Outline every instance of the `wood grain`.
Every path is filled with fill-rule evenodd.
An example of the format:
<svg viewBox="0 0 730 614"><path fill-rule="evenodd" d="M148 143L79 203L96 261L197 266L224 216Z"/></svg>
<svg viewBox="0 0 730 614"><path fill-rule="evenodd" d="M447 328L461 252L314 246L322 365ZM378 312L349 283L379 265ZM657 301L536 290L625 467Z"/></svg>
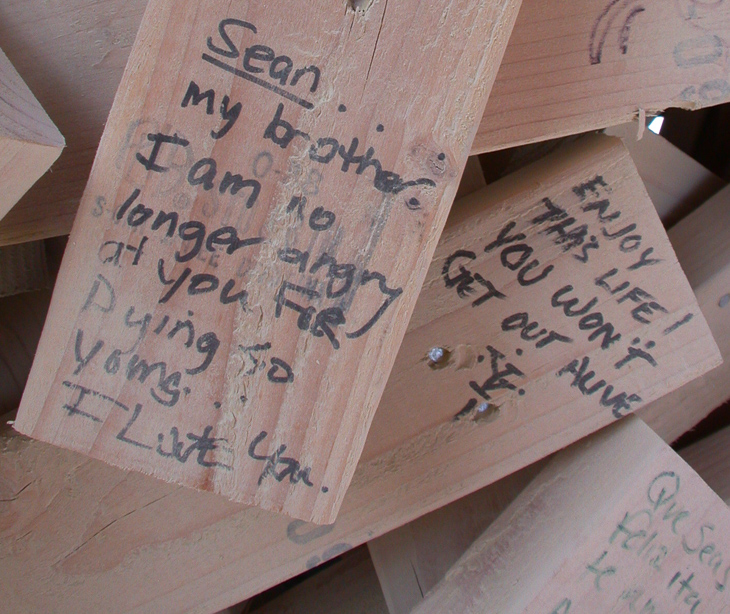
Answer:
<svg viewBox="0 0 730 614"><path fill-rule="evenodd" d="M730 8L723 2L703 3L686 0L663 2L584 0L579 3L543 2L526 2L519 17L473 147L474 152L484 152L621 124L636 117L669 107L698 108L727 101L730 96L729 69L726 42L730 28Z"/></svg>
<svg viewBox="0 0 730 614"><path fill-rule="evenodd" d="M669 235L678 257L697 297L698 302L723 357L723 363L700 378L661 398L641 410L639 416L667 441L674 441L695 426L715 409L730 398L730 246L727 239L727 230L730 226L730 188L724 188L701 207L671 229Z"/></svg>
<svg viewBox="0 0 730 614"><path fill-rule="evenodd" d="M687 612L691 611L724 612L730 605L730 597L725 590L730 571L730 509L674 451L638 419L631 417L561 452L471 547L420 605L414 609L414 614L453 612L497 612L501 614L630 611Z"/></svg>
<svg viewBox="0 0 730 614"><path fill-rule="evenodd" d="M525 488L546 463L542 462L452 503L387 534L368 542L367 546L372 558L375 574L359 574L345 578L344 573L336 576L347 582L345 598L335 607L328 603L329 611L339 611L338 606L346 608L360 595L366 595L370 598L383 594L390 614L409 614L428 592L444 578L449 570L479 537ZM678 452L684 460L717 495L727 503L730 499L730 480L728 474L730 462L730 429L726 428ZM335 591L328 590L323 575L302 581L293 589L287 590L277 603L304 603L315 608L314 599L325 600L341 591L339 583Z"/></svg>
<svg viewBox="0 0 730 614"><path fill-rule="evenodd" d="M440 581L471 545L525 488L545 464L541 461L444 507L419 518L406 525L368 542L368 548L390 614L409 614Z"/></svg>
<svg viewBox="0 0 730 614"><path fill-rule="evenodd" d="M726 189L671 229L668 234L682 266L697 296L699 304L722 353L724 362L721 366L639 410L636 414L651 425L669 444L693 427L730 396L729 376L730 340L726 310L730 308L730 300L724 311L719 305L730 284L726 271L730 258L726 249L730 191ZM408 612L420 602L419 593L405 591L400 588L407 582L420 587L426 592L433 588L468 547L458 536L467 527L474 527L473 531L485 531L496 513L475 515L470 501L466 498L370 542L369 546L391 613ZM682 452L682 456L725 501L730 495L730 485L726 485L723 476L727 473L728 461L723 445L729 434L709 438ZM640 147L645 155L658 141L653 139ZM658 205L657 212L671 213L673 206L665 209ZM507 505L500 507L480 506L484 509L501 511ZM638 162L656 164L643 155ZM433 557L434 552L442 553L441 557ZM687 176L679 169L679 176ZM682 168L682 156L678 160Z"/></svg>
<svg viewBox="0 0 730 614"><path fill-rule="evenodd" d="M468 156L469 148L520 4L519 0L462 1L418 7L378 0L364 10L333 11L329 3L286 5L303 16L295 30L272 8L214 0L205 3L153 0L148 7L110 116L65 257L46 328L15 427L25 434L134 470L307 520L332 523L342 502Z"/></svg>
<svg viewBox="0 0 730 614"><path fill-rule="evenodd" d="M109 612L188 611L213 612L240 601L496 481L614 420L613 414L590 397L542 415L543 402L534 409L502 414L500 420L453 420L467 398L455 398L446 404L420 402L411 392L423 387L465 394L481 363L459 370L457 362L436 373L421 354L413 366L417 374L401 373L413 383L404 397L382 402L364 452L335 526L321 528L228 502L219 497L166 485L139 474L122 471L70 452L5 432L0 467L4 504L0 537L0 560L14 561L0 595L11 610L68 612L103 607ZM430 309L443 289L442 263L465 228L477 234L474 242L459 243L459 248L482 249L485 239L499 231L498 220L521 203L528 211L546 194L565 202L576 183L594 177L598 168L612 185L614 206L624 205L622 194L631 195L623 211L645 219L648 204L636 211L637 177L619 140L598 136L561 151L522 174L494 185L460 203L438 250L436 265L414 315L415 322L437 322L447 312L463 312L462 325L443 317L441 327L417 327L405 337L429 348L434 341L456 348L456 336L471 331L470 343L477 345L495 323L490 310L473 308L452 289L437 312ZM707 335L697 330L688 346L676 347L675 356L696 356L697 348L707 349ZM673 297L694 300L672 273ZM638 392L650 399L651 381L645 378ZM717 356L711 352L704 367L696 366L698 372L713 365ZM661 228L657 217L645 228ZM672 378L668 377L655 391L659 394ZM575 259L565 253L555 263ZM561 394L572 394L568 382ZM661 373L668 367L662 358ZM390 379L397 383L398 371Z"/></svg>
<svg viewBox="0 0 730 614"><path fill-rule="evenodd" d="M4 218L10 210L28 190L50 167L59 156L65 144L63 137L31 92L4 53L0 49L0 189L0 219Z"/></svg>
<svg viewBox="0 0 730 614"><path fill-rule="evenodd" d="M632 119L641 108L647 112L672 106L698 107L727 101L727 53L713 57L713 44L728 40L730 8L723 2L620 3L622 13L607 30L600 64L591 64L589 46L592 29L608 4L607 0L584 0L567 4L557 1L527 0L519 16L475 143L474 152L492 150L618 124ZM5 0L0 7L0 36L8 54L68 139L68 150L54 167L53 177L44 177L0 224L0 245L69 233L101 134L147 0ZM696 45L688 67L679 68L673 58L677 45ZM632 21L630 31L624 32L625 19L635 8L645 8ZM625 55L619 42L622 32L628 35ZM687 19L693 5L696 9L695 18Z"/></svg>

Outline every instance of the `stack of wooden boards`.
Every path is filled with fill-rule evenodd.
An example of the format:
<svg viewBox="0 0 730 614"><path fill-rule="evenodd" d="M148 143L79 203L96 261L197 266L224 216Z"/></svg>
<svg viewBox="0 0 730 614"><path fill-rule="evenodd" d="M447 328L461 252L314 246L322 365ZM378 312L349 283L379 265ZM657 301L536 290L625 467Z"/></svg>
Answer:
<svg viewBox="0 0 730 614"><path fill-rule="evenodd" d="M389 611L583 611L600 598L603 608L712 609L725 603L721 539L710 549L704 533L724 528L728 514L701 481L636 418L612 424L636 411L669 443L730 396L721 363L729 344L723 316L728 305L727 188L666 232L641 180L662 197L661 218L685 214L690 190L673 204L675 188L649 172L635 146L601 134L583 135L487 187L472 160L449 220L445 221L471 150L497 149L614 124L654 106L716 104L730 97L719 33L728 29L728 10L722 7L587 6L568 21L561 10L506 0L392 6L385 1L351 2L334 13L326 3L302 3L296 32L267 6L230 8L229 3L150 1L84 194L20 411L12 424L32 440L6 429L0 457L0 555L10 611L210 611L230 606L368 542ZM520 111L502 127L484 108L506 47L500 75L516 64L544 73L549 61L573 86L584 73L606 107L585 106L585 81L570 112L555 109L545 100L527 110L503 92L497 117ZM644 531L641 561L624 554L628 537L614 534L614 515L652 504ZM535 41L566 21L570 32L585 32L569 65ZM652 88L643 78L648 48L657 53L656 72L677 75L671 86ZM615 67L631 61L632 87L615 100L605 90L619 87ZM83 158L71 156L53 185L85 170ZM722 183L695 168L702 201ZM504 80L524 93L551 89L523 82L524 69ZM574 443L543 470L533 464ZM440 530L426 515L441 508ZM667 23L676 24L671 36L656 34ZM690 570L680 552L700 560ZM413 564L426 553L436 565Z"/></svg>

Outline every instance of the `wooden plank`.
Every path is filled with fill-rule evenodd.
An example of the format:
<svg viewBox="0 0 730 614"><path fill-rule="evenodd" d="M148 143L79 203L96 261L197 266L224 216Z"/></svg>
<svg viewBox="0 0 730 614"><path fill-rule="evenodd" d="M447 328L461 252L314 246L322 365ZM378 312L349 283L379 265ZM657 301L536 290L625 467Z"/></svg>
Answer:
<svg viewBox="0 0 730 614"><path fill-rule="evenodd" d="M342 559L335 562L303 583L290 588L277 597L261 605L250 610L251 614L387 614L388 610L377 580L376 575L366 547L361 547L345 554Z"/></svg>
<svg viewBox="0 0 730 614"><path fill-rule="evenodd" d="M485 364L476 362L466 369L457 361L438 371L430 367L422 350L415 363L399 357L388 387L400 385L405 397L387 393L380 405L361 460L335 526L321 528L235 505L220 498L164 485L136 473L122 472L81 456L20 437L6 436L0 461L2 499L14 499L8 504L8 524L0 530L0 557L12 555L14 563L5 586L0 595L13 608L53 609L57 613L98 607L101 596L108 611L215 611L233 604L500 479L614 420L613 412L593 397L583 397L564 377L530 375L524 385L547 386L542 394L526 396L518 412L502 411L500 419L454 419L471 394L468 380L483 380ZM504 349L521 347L522 339L491 334L495 317L490 305L470 306L479 294L468 300L460 298L454 287L444 296L443 261L457 248L483 252L484 242L497 238L505 220L530 218L515 212L532 210L543 196L582 214L579 201L571 200L572 187L594 177L599 170L612 189L611 203L622 212L621 223L640 223L642 236L664 263L634 272L637 284L649 270L648 288L669 311L694 304L690 289L683 287L672 255L667 250L657 215L639 198L640 182L620 141L595 135L470 197L457 208L439 247L403 347L459 347L459 335L467 335L476 348L506 338ZM718 356L708 348L708 335L699 314L685 327L659 341L680 362L695 363L695 374L713 366ZM694 374L682 363L679 375L671 375L672 363L662 356L655 376L636 369L642 380L632 392L647 400ZM571 255L531 237L541 258L544 253L559 271L578 262ZM549 386L553 379L563 383L557 409L551 409ZM422 388L433 392L426 404L412 392ZM451 389L453 396L440 406L437 395ZM598 340L589 356L592 362L601 353ZM535 300L549 292L532 290ZM673 285L655 290L659 280ZM409 380L412 386L403 388L399 380ZM592 287L592 273L583 289ZM581 276L570 273L576 285ZM61 535L56 526L69 527ZM42 590L33 582L42 578Z"/></svg>
<svg viewBox="0 0 730 614"><path fill-rule="evenodd" d="M675 377L658 377L662 384L649 383L660 371L688 377L696 361L681 358L682 352L692 353L690 337L673 339L700 314L689 286L667 292L665 282L683 278L665 234L623 145L618 140L595 135L494 184L481 196L474 195L455 210L439 245L420 298L383 399L383 406L399 405L405 397L432 429L457 415L489 423L491 456L495 464L534 444L569 427L573 431L623 414L650 399L662 396ZM415 433L408 421L375 418L369 443L371 453L383 453ZM682 294L688 308L662 307L668 311L650 324L642 323L640 304L624 297L635 286L657 298L658 305ZM702 369L709 370L719 361L715 348L700 319L700 326L711 357ZM633 239L623 244L626 254L609 237L636 231ZM443 358L435 363L427 358L432 348L443 348ZM628 369L627 356L638 356L638 349L650 352ZM679 354L659 348L676 343L685 348ZM617 395L628 405L611 407L608 399ZM593 203L600 203L601 223ZM591 182L597 194L583 188ZM560 306L565 300L572 301L569 309ZM540 458L524 458L522 466ZM477 203L486 216L475 214ZM641 247L631 246L642 235ZM586 247L596 241L598 250ZM622 335L614 344L614 332Z"/></svg>
<svg viewBox="0 0 730 614"><path fill-rule="evenodd" d="M307 520L332 523L343 499L465 165L473 135L521 1L517 0L441 2L420 8L378 0L365 9L332 11L330 3L287 5L304 16L295 33L272 9L244 5L233 10L225 0L194 1L153 0L148 7L100 147L63 263L45 331L16 424L19 432L134 470ZM186 352L174 333L191 329Z"/></svg>
<svg viewBox="0 0 730 614"><path fill-rule="evenodd" d="M669 107L698 108L727 101L730 97L729 66L725 41L730 31L730 9L725 3L612 1L604 0L584 0L579 3L543 2L525 2L474 143L474 152L490 151L624 123L640 115Z"/></svg>
<svg viewBox="0 0 730 614"><path fill-rule="evenodd" d="M730 261L726 239L727 229L730 224L730 188L726 188L692 215L671 229L669 235L679 260L698 298L699 304L723 355L724 364L636 412L669 443L691 428L729 397L730 341L725 310L730 309L730 299L724 311L719 305L730 284L726 269ZM473 526L471 508L465 498L441 510L370 542L369 546L386 599L395 592L391 587L395 582L401 587L404 578L408 578L426 592L441 580L455 560L466 551L466 544L453 536L465 526ZM683 455L693 468L727 501L729 486L722 490L721 476L729 464L718 437L707 441L708 453L699 458L704 446L696 444L697 457L689 450ZM410 596L402 606L390 598L388 602L391 613L408 612L420 601L415 593L401 593L400 597ZM474 530L486 530L492 519L492 514L483 516L483 523ZM431 552L444 552L442 559L432 557ZM709 466L714 454L716 462Z"/></svg>
<svg viewBox="0 0 730 614"><path fill-rule="evenodd" d="M725 3L644 3L631 24L626 54L622 54L618 41L633 3L617 4L607 18L624 11L608 30L601 64L590 64L589 42L592 30L607 5L607 0L583 0L567 4L556 1L528 0L521 11L475 144L474 153L600 128L628 121L642 108L648 111L673 106L700 106L719 103L727 98L727 54L714 58L712 45L728 39L730 10ZM68 152L54 168L54 177L45 177L0 225L0 245L69 233L102 130L145 7L146 0L68 0L61 5L49 5L43 0L5 0L0 8L0 36L9 55L68 138ZM689 67L677 68L673 51L679 45L688 52ZM695 7L695 18L686 20L686 7ZM68 94L59 97L59 88ZM39 214L39 203L46 214ZM55 44L46 44L50 36Z"/></svg>
<svg viewBox="0 0 730 614"><path fill-rule="evenodd" d="M730 397L730 246L727 239L727 230L730 226L730 188L725 188L701 207L670 230L669 235L680 262L693 288L703 314L718 345L724 361L721 365L703 376L643 408L638 414L667 441L674 441L697 424Z"/></svg>
<svg viewBox="0 0 730 614"><path fill-rule="evenodd" d="M730 427L726 427L680 451L680 455L725 502L730 505L730 455Z"/></svg>
<svg viewBox="0 0 730 614"><path fill-rule="evenodd" d="M631 611L659 612L728 611L730 596L725 590L730 567L726 554L730 548L730 509L675 452L643 423L632 417L599 433L557 455L546 468L483 535L471 547L430 595L414 610L414 614L454 612L546 613Z"/></svg>
<svg viewBox="0 0 730 614"><path fill-rule="evenodd" d="M650 197L666 227L672 226L697 208L727 185L724 181L661 136L646 129L637 140L638 128L637 122L608 129L607 134L621 137L628 149Z"/></svg>
<svg viewBox="0 0 730 614"><path fill-rule="evenodd" d="M0 188L0 219L2 219L35 182L45 173L59 156L65 144L63 137L24 82L4 53L0 49Z"/></svg>

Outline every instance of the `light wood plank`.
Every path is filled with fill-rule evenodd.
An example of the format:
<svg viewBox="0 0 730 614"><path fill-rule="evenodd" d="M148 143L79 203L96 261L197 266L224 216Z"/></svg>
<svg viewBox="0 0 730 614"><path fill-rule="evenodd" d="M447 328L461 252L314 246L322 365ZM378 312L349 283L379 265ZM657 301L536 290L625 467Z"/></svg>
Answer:
<svg viewBox="0 0 730 614"><path fill-rule="evenodd" d="M457 561L529 483L543 464L508 476L497 484L485 488L369 542L368 547L390 614L409 613L423 600L423 595L435 587ZM726 503L730 502L730 428L726 428L680 451L680 455L710 488ZM351 591L378 591L371 585L372 577L358 579L358 586L351 587ZM313 583L306 581L306 591L315 590Z"/></svg>
<svg viewBox="0 0 730 614"><path fill-rule="evenodd" d="M377 0L364 9L333 10L330 2L288 4L286 10L302 14L294 31L272 7L212 0L206 2L153 0L148 7L100 147L63 263L45 331L16 424L20 432L126 468L307 520L332 523L342 502L465 165L472 140L521 1L503 0L397 4ZM174 333L175 321L195 326L186 351ZM89 400L71 416L63 408Z"/></svg>
<svg viewBox="0 0 730 614"><path fill-rule="evenodd" d="M673 441L694 427L712 411L730 398L730 247L727 230L730 226L730 188L725 188L700 208L671 229L669 235L677 255L697 297L698 302L723 357L723 363L700 378L661 398L641 410L639 416L648 423L667 441Z"/></svg>
<svg viewBox="0 0 730 614"><path fill-rule="evenodd" d="M474 152L490 151L624 123L640 115L669 107L698 108L727 101L730 96L729 69L725 42L730 31L730 9L725 3L669 2L610 2L606 0L584 0L579 3L549 2L526 2L517 23L474 144Z"/></svg>
<svg viewBox="0 0 730 614"><path fill-rule="evenodd" d="M62 136L8 59L0 49L0 221L37 180L46 172L59 156L65 144Z"/></svg>
<svg viewBox="0 0 730 614"><path fill-rule="evenodd" d="M661 612L723 612L730 608L730 594L725 590L730 572L730 509L668 445L637 418L631 417L561 452L449 571L444 580L414 610L414 614L453 612L498 612L502 614L630 611Z"/></svg>
<svg viewBox="0 0 730 614"><path fill-rule="evenodd" d="M730 396L730 339L727 315L718 304L730 286L727 271L730 255L727 250L727 236L730 189L726 189L670 230L669 235L680 262L697 295L699 303L723 355L724 364L638 411L638 415L650 424L666 441L671 442L694 426ZM412 582L427 591L442 579L448 569L466 549L463 542L453 537L454 531L470 524L473 518L467 500L463 499L440 511L420 519L369 543L376 569L386 597L396 592L390 586L400 583L410 569ZM723 437L719 436L697 444L682 454L694 469L727 501L730 486L724 486L722 478L730 465L722 446ZM391 613L410 611L420 601L414 593L399 593L412 596L401 606L394 600L388 600ZM492 520L492 514L484 514L480 530L485 530ZM445 552L442 558L431 558L430 552ZM725 308L730 310L730 298Z"/></svg>
<svg viewBox="0 0 730 614"><path fill-rule="evenodd" d="M566 4L555 0L526 0L517 23L475 143L474 153L575 133L630 121L642 107L647 112L672 106L702 106L727 101L727 54L714 58L716 38L728 41L730 10L725 3L651 3L631 23L626 55L618 45L625 21L636 3L616 4L609 17L621 13L608 30L601 64L591 65L589 47L591 32L608 3L604 0L583 0ZM62 5L38 0L5 0L0 7L0 36L9 55L68 138L69 151L54 168L54 177L45 177L0 225L0 245L69 233L103 128L147 0L66 0ZM688 47L690 67L677 68L673 51L679 44ZM687 8L696 7L696 19L685 20ZM705 86L714 81L717 89Z"/></svg>
<svg viewBox="0 0 730 614"><path fill-rule="evenodd" d="M335 526L321 528L229 503L220 498L160 484L142 475L119 471L79 455L16 436L6 436L0 468L9 521L0 531L0 557L14 557L7 584L0 592L11 608L53 609L56 613L96 607L102 595L107 611L187 611L194 606L205 612L222 609L500 479L615 420L612 411L572 388L569 381L554 376L568 360L549 368L551 357L545 357L545 370L529 373L524 385L545 386L544 393L528 396L518 412L507 411L509 398L495 396L495 403L505 408L499 419L453 419L470 397L469 380L486 378L481 362L464 369L458 361L434 372L424 355L437 342L456 349L463 334L475 347L495 342L493 311L473 307L452 288L443 298L443 262L457 247L483 251L485 241L498 235L504 221L527 218L515 212L530 211L546 195L583 215L571 187L601 172L612 188L612 204L622 211L621 221L635 219L656 250L665 250L661 226L647 199L639 206L640 181L619 139L594 136L460 203L441 242L404 346L423 347L415 361L397 359L410 368L397 367L388 388L410 381L404 397L387 394L380 406L362 458ZM687 339L672 334L660 341L679 362L696 362L696 374L717 362L699 314L687 326ZM665 306L694 304L690 289L681 283L676 263L668 252L655 251L664 258L661 275L651 271L649 288ZM637 392L646 401L692 375L682 363L671 376L672 362L662 357L655 381L647 368L636 368ZM576 259L531 236L532 243L561 271ZM553 400L547 387L556 380L565 386ZM503 346L505 350L523 343L518 334ZM590 360L603 352L595 340ZM438 402L443 390L451 390L454 396ZM432 395L426 404L413 391ZM35 590L34 579L43 579L43 590ZM593 276L587 274L584 289L593 286ZM660 292L652 284L672 282ZM531 289L535 300L547 293ZM573 272L573 284L582 278ZM55 527L69 527L60 534Z"/></svg>
<svg viewBox="0 0 730 614"><path fill-rule="evenodd" d="M517 472L499 481L384 535L369 541L368 546L379 582L390 614L409 614L438 583L473 543L520 493L530 482L545 464L541 462Z"/></svg>

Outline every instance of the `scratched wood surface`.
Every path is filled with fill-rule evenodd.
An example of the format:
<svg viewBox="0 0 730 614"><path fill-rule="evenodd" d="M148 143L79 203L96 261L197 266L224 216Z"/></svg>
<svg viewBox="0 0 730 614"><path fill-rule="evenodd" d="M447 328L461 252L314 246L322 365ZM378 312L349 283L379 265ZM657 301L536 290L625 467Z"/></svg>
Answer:
<svg viewBox="0 0 730 614"><path fill-rule="evenodd" d="M0 219L4 218L11 209L37 180L44 174L59 156L65 144L63 137L1 49L0 51Z"/></svg>
<svg viewBox="0 0 730 614"><path fill-rule="evenodd" d="M641 409L636 413L666 441L670 443L697 424L713 410L729 398L730 340L728 333L730 298L723 300L730 285L726 269L730 260L727 244L727 235L730 192L727 188L691 215L669 230L668 235L697 298L699 304L723 356L722 365ZM369 542L369 547L391 614L410 611L422 598L420 594L433 588L443 577L448 569L466 550L464 535L479 533L487 528L495 514L505 508L464 499ZM730 465L722 446L728 435L708 439L681 453L685 460L727 501L730 488L722 479ZM475 503L477 509L498 510L488 514L474 514ZM657 206L658 213L671 213L674 208ZM682 204L682 200L671 199L660 203ZM680 156L680 168L685 167Z"/></svg>
<svg viewBox="0 0 730 614"><path fill-rule="evenodd" d="M615 420L612 410L601 406L597 396L582 397L566 377L552 377L564 383L563 399L575 395L580 401L541 417L530 411L501 414L497 420L453 419L473 389L460 381L465 371L452 361L440 372L454 376L440 385L455 395L445 404L415 402L410 392L421 386L432 386L433 370L424 356L419 356L420 373L405 397L381 403L363 455L335 525L319 527L228 502L222 498L165 485L141 474L119 471L103 463L8 432L4 433L0 467L4 520L0 534L0 559L13 561L0 596L19 612L49 608L59 613L105 606L109 612L186 611L216 612L328 560L341 553L494 482ZM521 174L491 186L460 203L449 226L452 238L458 236L460 224L472 229L487 224L473 241L460 244L460 248L483 251L485 239L500 235L499 217L520 201L529 210L547 194L564 204L570 201L573 186L602 172L614 191L612 201L626 218L645 220L646 211L635 198L637 177L619 140L596 136L562 151ZM463 325L444 317L442 329L428 329L428 340L454 347L451 340L471 326L476 344L480 328L492 326L490 310L474 308L451 287L440 312L428 311L430 292L437 296L444 289L443 258L452 253L453 244L442 242L431 279L416 310L415 321L441 318L445 311L463 311ZM667 336L657 345L674 344L674 354L697 364L696 375L718 360L699 316L687 324L689 342L682 334ZM674 382L663 357L655 376L665 384L653 387L650 373L633 392L648 400ZM694 300L673 273L671 301L685 295L687 308ZM556 267L576 259L541 243L556 258ZM378 439L391 425L401 436L383 446ZM473 362L470 378L479 379L488 364ZM653 223L647 217L641 236L655 238ZM419 327L405 335L419 337L426 329ZM580 288L594 288L591 275ZM665 250L664 243L654 242L654 250ZM408 415L407 429L398 426ZM590 360L604 351L595 348ZM662 266L676 266L670 258Z"/></svg>
<svg viewBox="0 0 730 614"><path fill-rule="evenodd" d="M556 614L621 611L670 612L726 612L730 607L730 594L725 590L730 573L730 509L677 454L639 419L631 417L561 452L471 547L418 607L413 614L452 612L546 613Z"/></svg>
<svg viewBox="0 0 730 614"><path fill-rule="evenodd" d="M686 0L664 3L630 2L618 3L601 19L609 0L584 0L567 4L556 0L527 0L519 17L477 138L475 151L493 149L629 121L642 107L648 111L672 106L697 107L727 101L727 53L716 53L728 38L730 9L725 2L703 3ZM68 149L55 166L53 177L44 177L0 225L0 245L69 233L102 131L147 0L5 0L0 7L0 36L11 59L28 80L32 88L67 137ZM599 26L603 44L600 64L591 64L590 39L594 26ZM689 53L679 67L673 57L676 47ZM631 14L630 29L623 28ZM625 55L621 43L627 35Z"/></svg>
<svg viewBox="0 0 730 614"><path fill-rule="evenodd" d="M689 430L730 398L730 245L728 241L728 229L730 225L730 188L724 188L701 207L671 229L669 235L683 268L694 290L700 306L723 358L723 363L703 376L643 408L639 415L667 441L673 441Z"/></svg>
<svg viewBox="0 0 730 614"><path fill-rule="evenodd" d="M520 4L519 0L441 2L424 7L379 0L362 9L306 3L285 8L302 16L294 30L271 5L154 1L149 4L84 195L16 427L25 434L176 483L222 494L232 499L322 523L335 520L463 170L473 136Z"/></svg>

